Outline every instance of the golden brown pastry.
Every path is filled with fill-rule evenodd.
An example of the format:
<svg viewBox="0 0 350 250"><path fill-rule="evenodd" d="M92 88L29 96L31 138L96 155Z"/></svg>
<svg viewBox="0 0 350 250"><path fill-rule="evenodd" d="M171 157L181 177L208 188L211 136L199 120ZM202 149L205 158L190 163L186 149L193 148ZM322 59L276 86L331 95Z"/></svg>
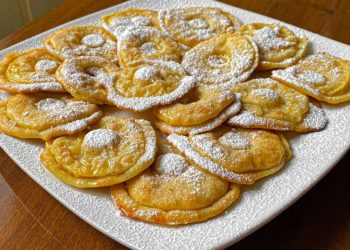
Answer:
<svg viewBox="0 0 350 250"><path fill-rule="evenodd" d="M155 158L156 150L156 136L152 127L148 121L140 119L123 118L112 116L106 116L93 126L91 130L72 136L63 136L47 142L46 147L41 156L41 160L49 171L66 183L81 188L87 188L108 186L123 182L135 176L151 165Z"/></svg>
<svg viewBox="0 0 350 250"><path fill-rule="evenodd" d="M350 61L345 60L337 57L332 56L326 53L320 53L309 56L295 65L284 70L279 70L273 71L272 78L273 78L318 100L327 102L333 104L344 102L350 100Z"/></svg>

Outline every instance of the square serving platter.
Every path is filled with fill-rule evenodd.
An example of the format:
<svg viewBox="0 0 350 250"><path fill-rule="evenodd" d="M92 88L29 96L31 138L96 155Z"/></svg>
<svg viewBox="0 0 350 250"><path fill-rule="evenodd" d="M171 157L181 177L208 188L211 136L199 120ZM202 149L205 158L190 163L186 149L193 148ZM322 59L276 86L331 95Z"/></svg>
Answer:
<svg viewBox="0 0 350 250"><path fill-rule="evenodd" d="M0 134L0 145L3 149L17 164L24 171L43 188L69 209L92 226L113 239L129 247L139 249L204 249L223 248L233 244L263 226L291 205L304 194L332 169L348 150L350 146L350 102L340 105L322 105L330 122L324 131L300 135L287 134L294 155L290 162L279 173L248 187L243 187L241 196L238 202L223 214L211 220L196 224L176 227L161 226L137 221L125 217L115 208L107 188L88 190L78 189L65 184L48 172L39 161L39 155L45 144L32 140L23 140ZM41 46L41 40L53 31L66 26L92 24L99 24L100 17L109 13L128 8L143 8L159 10L167 8L177 8L194 6L217 7L231 13L237 17L244 23L258 22L273 23L278 22L288 26L297 33L304 33L310 40L310 51L325 51L337 56L350 60L350 46L335 41L271 18L257 14L215 1L207 0L134 0L95 13L72 21L17 44L0 52L0 59L4 57L7 53L15 50L22 51Z"/></svg>

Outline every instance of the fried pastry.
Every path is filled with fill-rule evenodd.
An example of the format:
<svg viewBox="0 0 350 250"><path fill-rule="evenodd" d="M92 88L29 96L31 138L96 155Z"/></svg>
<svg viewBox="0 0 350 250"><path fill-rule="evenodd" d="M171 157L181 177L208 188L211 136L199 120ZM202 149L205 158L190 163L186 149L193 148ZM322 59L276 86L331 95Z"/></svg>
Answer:
<svg viewBox="0 0 350 250"><path fill-rule="evenodd" d="M199 82L204 85L228 88L234 84L246 80L253 72L258 65L259 59L258 50L255 43L248 37L237 34L221 34L209 40L202 42L185 53L182 64L189 73L199 78Z"/></svg>
<svg viewBox="0 0 350 250"><path fill-rule="evenodd" d="M188 126L197 125L207 121L208 120L214 118L233 102L235 98L234 94L230 90L214 89L203 86L198 86L191 91L184 97L174 104L169 105L156 108L153 111L154 115L159 119L165 122L170 125L177 126Z"/></svg>
<svg viewBox="0 0 350 250"><path fill-rule="evenodd" d="M233 129L226 126L222 126L210 132L197 135L191 135L188 137L180 135L174 134L169 135L167 139L182 155L192 163L197 165L204 170L228 181L240 184L252 184L257 180L272 174L281 169L290 158L292 154L289 148L289 144L282 134L278 134L262 130Z"/></svg>
<svg viewBox="0 0 350 250"><path fill-rule="evenodd" d="M232 102L213 118L208 118L211 116L205 116L206 109L204 107L201 102L194 103L194 105L189 104L185 104L183 108L189 112L190 112L191 108L195 108L198 112L198 114L203 118L207 118L203 122L198 124L185 126L186 125L177 125L179 126L169 124L161 120L155 120L154 124L158 129L164 133L169 134L174 133L184 135L193 134L197 134L205 132L212 130L217 127L218 127L231 117L237 114L241 109L241 100L239 95L234 95L234 99ZM188 118L184 115L182 120L184 124L190 124L190 120L197 120L192 118L196 118L196 113L188 114ZM181 109L181 105L179 108ZM216 108L219 109L219 107Z"/></svg>
<svg viewBox="0 0 350 250"><path fill-rule="evenodd" d="M181 43L186 45L192 47L203 41L210 39L219 34L230 32L234 32L241 25L240 21L229 13L228 13L216 8L209 8L194 7L190 8L170 9L159 11L159 19L162 30Z"/></svg>
<svg viewBox="0 0 350 250"><path fill-rule="evenodd" d="M233 126L238 126L248 128L257 128L279 130L293 130L299 132L315 131L323 129L327 123L327 119L323 110L309 100L307 96L289 87L269 78L263 78L252 80L234 85L231 89L234 93L238 93L242 95L242 111L237 115L229 119L228 123Z"/></svg>
<svg viewBox="0 0 350 250"><path fill-rule="evenodd" d="M58 70L56 76L69 93L79 99L88 101L94 103L103 103L115 105L119 108L136 111L143 111L155 106L168 104L182 97L191 89L195 86L196 82L195 78L187 75L187 74L180 64L168 61L141 61L134 66L118 70L117 66L102 58L96 57L82 57L66 60Z"/></svg>
<svg viewBox="0 0 350 250"><path fill-rule="evenodd" d="M92 104L85 102L79 101L65 94L54 94L39 93L31 95L18 94L11 97L6 101L0 104L0 130L6 134L22 138L39 138L44 140L63 135L68 135L77 133L85 129L91 124L97 121L102 117L102 113L97 105Z"/></svg>
<svg viewBox="0 0 350 250"><path fill-rule="evenodd" d="M277 70L272 72L272 78L282 82L287 85L300 91L318 100L327 102L333 104L344 102L350 100L350 61L345 60L337 57L332 56L326 53L319 53L317 54L311 55L299 62L299 63L284 70Z"/></svg>
<svg viewBox="0 0 350 250"><path fill-rule="evenodd" d="M186 48L185 48L180 44L175 41L167 35L158 30L154 28L148 28L140 28L130 29L125 31L122 36L118 37L118 52L119 62L122 67L126 67L129 65L139 61L140 60L163 60L179 62L181 61Z"/></svg>
<svg viewBox="0 0 350 250"><path fill-rule="evenodd" d="M88 188L108 186L123 182L135 176L151 165L155 158L156 150L156 137L155 132L148 121L140 119L124 118L112 116L105 116L88 131L70 136L63 136L47 142L46 147L41 156L41 160L48 170L64 182L71 185L82 188Z"/></svg>
<svg viewBox="0 0 350 250"><path fill-rule="evenodd" d="M193 223L203 221L215 216L223 212L238 199L240 192L239 186L228 182L201 170L187 161L185 158L171 150L170 152L159 154L154 164L146 171L125 183L119 184L111 187L111 194L116 206L127 216L135 219L159 224L176 225Z"/></svg>
<svg viewBox="0 0 350 250"><path fill-rule="evenodd" d="M259 55L260 61L257 69L262 70L285 68L294 64L302 58L306 54L307 50L308 39L305 36L299 37L291 30L284 26L277 24L252 23L252 24L243 25L239 29L240 33L251 37L256 43L259 49Z"/></svg>
<svg viewBox="0 0 350 250"><path fill-rule="evenodd" d="M153 10L143 9L127 9L112 13L102 17L101 20L104 27L118 37L122 35L122 33L129 29L149 27L160 29L160 26L158 20L158 12Z"/></svg>
<svg viewBox="0 0 350 250"><path fill-rule="evenodd" d="M115 63L118 61L117 56L117 42L113 35L103 28L96 26L72 26L57 31L51 34L43 40L43 44L49 51L57 56L62 59L68 59L81 56L98 56Z"/></svg>
<svg viewBox="0 0 350 250"><path fill-rule="evenodd" d="M39 48L23 52L12 52L6 55L0 65L0 89L15 93L26 93L43 91L52 92L65 92L64 88L56 80L54 75L61 62L62 61L43 48Z"/></svg>

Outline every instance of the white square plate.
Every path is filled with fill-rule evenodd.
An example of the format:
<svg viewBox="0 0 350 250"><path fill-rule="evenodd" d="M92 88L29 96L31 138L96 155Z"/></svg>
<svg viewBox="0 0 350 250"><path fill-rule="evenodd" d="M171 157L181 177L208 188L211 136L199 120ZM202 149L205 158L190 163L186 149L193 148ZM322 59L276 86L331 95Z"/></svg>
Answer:
<svg viewBox="0 0 350 250"><path fill-rule="evenodd" d="M187 226L173 227L162 226L135 221L122 216L115 208L107 189L84 190L71 187L58 180L43 167L39 160L39 155L43 148L43 144L36 141L23 140L0 134L0 145L4 150L31 178L69 209L91 225L110 237L123 244L132 248L153 249L203 249L222 248L236 242L261 227L283 211L297 200L331 170L347 151L350 145L350 104L340 105L323 105L330 122L324 131L291 137L290 140L294 156L284 169L277 174L250 187L245 187L239 201L224 214L205 222ZM148 8L157 10L168 8L195 6L209 6L221 8L237 16L243 23L258 22L277 22L276 20L214 1L206 0L191 0L185 1L175 0L137 0L127 2L73 21L29 39L0 52L0 58L10 51L17 50L21 51L40 46L42 38L57 29L66 26L88 24L98 24L101 16L108 13L128 8ZM350 60L350 47L346 45L281 22L296 31L308 35L313 51L325 51L337 56Z"/></svg>

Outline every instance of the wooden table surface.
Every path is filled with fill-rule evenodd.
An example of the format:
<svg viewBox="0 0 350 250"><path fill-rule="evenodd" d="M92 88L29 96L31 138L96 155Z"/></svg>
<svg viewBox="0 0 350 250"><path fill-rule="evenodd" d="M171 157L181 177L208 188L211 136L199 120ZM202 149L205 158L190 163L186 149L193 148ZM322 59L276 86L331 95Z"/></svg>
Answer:
<svg viewBox="0 0 350 250"><path fill-rule="evenodd" d="M48 249L74 248L79 249L101 248L106 249L124 249L124 247L96 230L80 219L53 198L26 175L4 152L0 149L0 249L31 249L35 248ZM349 152L327 176L295 204L263 228L233 246L232 249L329 249L335 250L350 249L350 197L349 193L350 159ZM350 44L350 0L225 0L224 2L249 10L282 20L295 25L348 44ZM46 30L73 19L122 2L121 0L66 0L61 5L29 24L0 41L0 50Z"/></svg>

